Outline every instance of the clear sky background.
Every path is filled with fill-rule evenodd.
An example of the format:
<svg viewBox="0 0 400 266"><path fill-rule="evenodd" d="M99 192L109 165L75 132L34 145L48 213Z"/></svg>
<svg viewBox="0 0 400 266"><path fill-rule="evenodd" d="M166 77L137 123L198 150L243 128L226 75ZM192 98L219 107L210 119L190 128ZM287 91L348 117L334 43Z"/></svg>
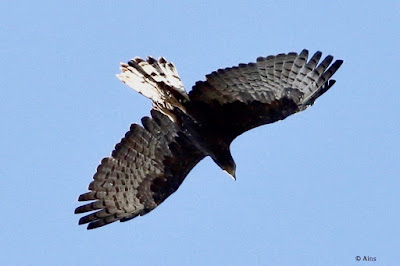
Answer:
<svg viewBox="0 0 400 266"><path fill-rule="evenodd" d="M3 265L303 265L400 265L400 155L400 89L399 85L400 1L206 1L0 1L0 126L0 218L0 260ZM232 142L232 150L237 166L237 182L233 181L208 158L195 167L178 191L151 213L126 223L116 223L90 232L77 224L79 216L73 214L79 194L86 192L99 161L108 155L132 123L149 114L151 102L123 84L114 76L119 72L119 64L135 56L164 56L175 63L187 89L215 69L253 61L259 56L294 51L299 52L304 48L333 55L345 62L334 76L338 83L309 109L280 122L250 131ZM355 256L375 256L376 262L356 262Z"/></svg>

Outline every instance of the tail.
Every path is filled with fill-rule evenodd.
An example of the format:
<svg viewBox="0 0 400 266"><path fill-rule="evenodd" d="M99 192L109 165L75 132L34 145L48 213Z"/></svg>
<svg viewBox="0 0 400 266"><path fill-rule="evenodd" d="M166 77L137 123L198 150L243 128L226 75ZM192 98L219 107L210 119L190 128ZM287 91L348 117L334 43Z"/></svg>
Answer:
<svg viewBox="0 0 400 266"><path fill-rule="evenodd" d="M127 63L121 63L121 68L122 73L116 75L120 80L130 87L153 101L154 109L158 110L173 119L173 115L171 111L176 107L186 112L184 104L189 99L182 82L174 65L162 57L157 60L149 56L146 61L138 57L131 60Z"/></svg>

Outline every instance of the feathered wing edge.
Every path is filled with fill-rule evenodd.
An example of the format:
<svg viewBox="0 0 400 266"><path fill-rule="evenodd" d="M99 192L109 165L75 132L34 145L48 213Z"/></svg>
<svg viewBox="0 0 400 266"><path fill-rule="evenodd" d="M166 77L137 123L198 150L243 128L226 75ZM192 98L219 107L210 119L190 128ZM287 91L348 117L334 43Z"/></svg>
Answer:
<svg viewBox="0 0 400 266"><path fill-rule="evenodd" d="M123 222L132 219L137 216L146 214L158 206L169 196L177 190L189 172L204 156L170 119L157 111L152 110L152 118L146 117L142 119L143 127L133 124L120 143L116 145L111 157L103 158L89 186L89 192L80 195L78 201L92 201L75 209L76 214L91 212L79 220L79 224L88 224L88 229L100 227L119 220Z"/></svg>
<svg viewBox="0 0 400 266"><path fill-rule="evenodd" d="M283 97L292 97L287 93L294 93L296 89L301 95L296 95L300 109L303 109L312 104L320 96L330 88L336 82L333 80L329 80L341 65L344 60L336 60L332 65L333 57L329 55L319 63L322 53L318 51L307 62L308 54L308 50L304 49L298 54L293 52L286 54L279 54L275 56L258 57L256 63L240 64L237 66L218 70L206 75L206 81L200 81L196 83L189 95L191 100L209 103L216 101L222 104L231 103L237 101L251 103L249 102L258 101L264 103L270 103Z"/></svg>
<svg viewBox="0 0 400 266"><path fill-rule="evenodd" d="M343 63L343 60L337 60L332 63L334 57L330 55L326 56L321 62L322 53L318 50L307 62L308 54L308 50L304 49L299 54L295 53L284 54L280 54L276 56L259 57L256 64L259 71L260 76L266 76L268 81L266 87L268 88L269 84L272 84L272 89L275 93L275 100L285 96L285 93L295 90L299 91L302 95L299 104L300 110L302 110L308 106L312 105L316 99L332 87L336 80L330 80L330 79ZM263 65L268 67L263 69Z"/></svg>

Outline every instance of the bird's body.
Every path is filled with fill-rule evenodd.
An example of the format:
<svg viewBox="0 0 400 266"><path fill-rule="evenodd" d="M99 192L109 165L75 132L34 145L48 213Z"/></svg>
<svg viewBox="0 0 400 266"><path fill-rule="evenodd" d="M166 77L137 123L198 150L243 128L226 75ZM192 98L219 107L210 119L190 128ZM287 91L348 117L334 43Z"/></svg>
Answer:
<svg viewBox="0 0 400 266"><path fill-rule="evenodd" d="M118 220L127 221L139 215L143 215L154 209L169 196L176 191L192 168L204 157L209 156L225 171L234 178L236 166L229 150L231 142L242 133L255 127L281 120L312 105L316 99L330 88L336 82L330 79L343 62L339 59L332 64L333 56L328 56L318 64L321 56L320 52L315 53L311 59L307 62L308 50L303 50L300 54L292 53L258 58L256 63L241 64L237 67L221 69L206 76L206 81L198 81L188 95L173 64L168 62L163 58L156 60L150 56L146 61L136 58L121 66L122 73L116 76L122 81L153 101L153 109L150 117L144 117L142 121L143 127L133 123L130 130L115 148L110 157L103 159L94 176L94 181L88 186L91 191L79 196L80 201L94 200L92 202L77 208L76 213L98 210L80 219L80 224L89 223L89 230Z"/></svg>

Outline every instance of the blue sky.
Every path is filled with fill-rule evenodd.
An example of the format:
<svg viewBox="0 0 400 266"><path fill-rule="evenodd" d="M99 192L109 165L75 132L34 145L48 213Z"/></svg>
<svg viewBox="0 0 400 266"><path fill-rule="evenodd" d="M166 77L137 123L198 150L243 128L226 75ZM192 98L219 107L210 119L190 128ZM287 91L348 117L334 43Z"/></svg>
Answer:
<svg viewBox="0 0 400 266"><path fill-rule="evenodd" d="M191 265L399 265L400 220L399 107L398 62L400 58L400 3L395 1L300 1L288 3L272 1L206 1L3 1L0 5L0 54L1 58L0 137L0 186L1 198L0 258L5 265ZM115 78L120 63L136 56L164 56L175 63L187 90L206 74L216 69L253 61L259 56L300 50L305 48L313 52L318 50L344 60L344 64L334 76L338 83L309 109L278 123L258 128L239 137L231 146L237 166L237 182L232 181L208 157L195 167L178 191L151 213L126 223L115 223L97 230L88 231L77 223L79 216L73 214L78 195L85 192L100 160L108 154L133 123L149 113L151 102L127 87ZM356 262L355 256L376 257L376 262Z"/></svg>

